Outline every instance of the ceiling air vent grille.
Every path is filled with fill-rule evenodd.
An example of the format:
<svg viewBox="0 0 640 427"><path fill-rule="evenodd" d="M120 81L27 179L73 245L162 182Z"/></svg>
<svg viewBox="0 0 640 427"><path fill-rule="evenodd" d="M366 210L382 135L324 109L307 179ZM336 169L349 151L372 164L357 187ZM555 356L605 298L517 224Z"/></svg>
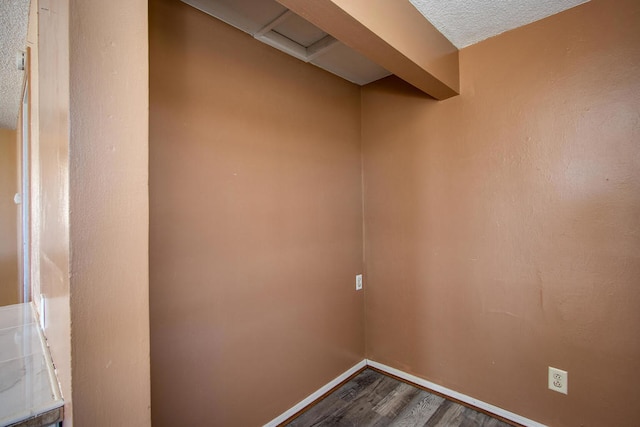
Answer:
<svg viewBox="0 0 640 427"><path fill-rule="evenodd" d="M186 3L243 31L251 35L260 41L303 61L317 66L356 84L363 85L392 74L278 3L270 0L181 0Z"/></svg>

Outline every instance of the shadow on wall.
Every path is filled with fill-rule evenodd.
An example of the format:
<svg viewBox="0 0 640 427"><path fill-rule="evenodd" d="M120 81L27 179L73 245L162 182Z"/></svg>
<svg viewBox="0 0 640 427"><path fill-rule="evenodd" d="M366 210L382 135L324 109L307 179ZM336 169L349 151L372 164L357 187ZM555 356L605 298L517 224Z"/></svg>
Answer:
<svg viewBox="0 0 640 427"><path fill-rule="evenodd" d="M16 131L0 128L0 306L19 303L19 288L17 226L17 218L19 210L13 199L18 187L17 182L18 164Z"/></svg>
<svg viewBox="0 0 640 427"><path fill-rule="evenodd" d="M0 306L15 304L19 303L19 288L20 286L18 278L18 261L16 256L2 256L0 259Z"/></svg>

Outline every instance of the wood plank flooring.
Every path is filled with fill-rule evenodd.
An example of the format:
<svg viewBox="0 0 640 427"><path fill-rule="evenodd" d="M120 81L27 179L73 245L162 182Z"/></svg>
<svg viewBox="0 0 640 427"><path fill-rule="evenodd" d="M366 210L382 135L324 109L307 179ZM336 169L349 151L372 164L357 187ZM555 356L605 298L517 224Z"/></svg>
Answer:
<svg viewBox="0 0 640 427"><path fill-rule="evenodd" d="M330 426L353 426L436 427L510 427L510 425L469 408L369 369L366 369L287 425L293 427Z"/></svg>

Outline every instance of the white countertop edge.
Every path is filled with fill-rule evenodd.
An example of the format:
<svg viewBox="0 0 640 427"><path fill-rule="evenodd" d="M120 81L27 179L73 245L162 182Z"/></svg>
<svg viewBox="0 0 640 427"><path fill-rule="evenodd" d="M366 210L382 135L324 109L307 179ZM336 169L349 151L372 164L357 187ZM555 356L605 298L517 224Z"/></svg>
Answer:
<svg viewBox="0 0 640 427"><path fill-rule="evenodd" d="M54 398L54 404L48 405L53 407L43 412L63 406L64 402L61 394L59 385L52 358L43 332L38 323L37 331L38 330L42 347L43 354L46 362L51 387ZM37 322L37 318L38 314L35 306L32 301L30 304L34 320Z"/></svg>
<svg viewBox="0 0 640 427"><path fill-rule="evenodd" d="M62 407L64 402L62 401L39 407L37 411L32 411L26 410L19 413L12 414L12 416L0 419L0 426L9 426L17 423L22 422L34 417L39 416L50 411L58 409Z"/></svg>

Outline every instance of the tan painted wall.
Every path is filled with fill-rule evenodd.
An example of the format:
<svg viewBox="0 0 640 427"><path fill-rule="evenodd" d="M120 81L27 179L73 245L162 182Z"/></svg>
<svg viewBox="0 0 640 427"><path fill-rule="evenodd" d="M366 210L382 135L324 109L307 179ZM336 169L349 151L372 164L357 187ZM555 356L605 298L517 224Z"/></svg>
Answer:
<svg viewBox="0 0 640 427"><path fill-rule="evenodd" d="M19 303L18 263L17 220L18 211L13 199L15 194L18 190L17 173L17 150L16 131L0 128L0 306Z"/></svg>
<svg viewBox="0 0 640 427"><path fill-rule="evenodd" d="M68 1L38 0L38 12L37 65L31 64L32 80L38 79L38 99L32 98L32 109L39 111L37 123L39 137L32 141L38 155L37 166L38 180L31 180L40 197L39 204L32 204L32 220L35 224L38 242L34 246L35 261L40 267L40 275L33 278L40 283L35 286L45 297L45 332L65 401L65 427L72 425L73 412L71 386L71 354L69 259L68 178L69 174L68 158L69 140L69 65L68 42L69 38L68 21L69 10ZM33 33L27 37L33 44ZM37 293L35 300L39 302Z"/></svg>
<svg viewBox="0 0 640 427"><path fill-rule="evenodd" d="M149 335L148 314L148 96L147 3L120 1L97 3L39 0L38 37L28 36L31 47L38 50L37 65L34 69L39 94L33 99L38 129L34 152L38 167L32 173L39 199L34 203L35 259L39 266L39 288L45 297L45 331L65 400L65 426L150 425Z"/></svg>
<svg viewBox="0 0 640 427"><path fill-rule="evenodd" d="M148 10L146 1L136 2L125 0L94 2L71 0L69 25L70 59L70 129L69 205L70 209L72 357L74 421L77 426L150 426L148 252Z"/></svg>
<svg viewBox="0 0 640 427"><path fill-rule="evenodd" d="M461 50L462 95L440 103L429 99L393 77L363 89L363 120L367 351L368 357L551 426L634 426L640 416L640 129L640 3L632 0L615 2L596 0L563 13ZM547 390L547 366L563 368L569 371L569 396Z"/></svg>
<svg viewBox="0 0 640 427"><path fill-rule="evenodd" d="M355 276L362 269L362 226L359 88L313 66L305 64L256 41L249 36L175 0L151 1L150 28L150 275L152 363L152 406L154 426L185 425L247 426L264 424L364 358L363 295L354 290Z"/></svg>

